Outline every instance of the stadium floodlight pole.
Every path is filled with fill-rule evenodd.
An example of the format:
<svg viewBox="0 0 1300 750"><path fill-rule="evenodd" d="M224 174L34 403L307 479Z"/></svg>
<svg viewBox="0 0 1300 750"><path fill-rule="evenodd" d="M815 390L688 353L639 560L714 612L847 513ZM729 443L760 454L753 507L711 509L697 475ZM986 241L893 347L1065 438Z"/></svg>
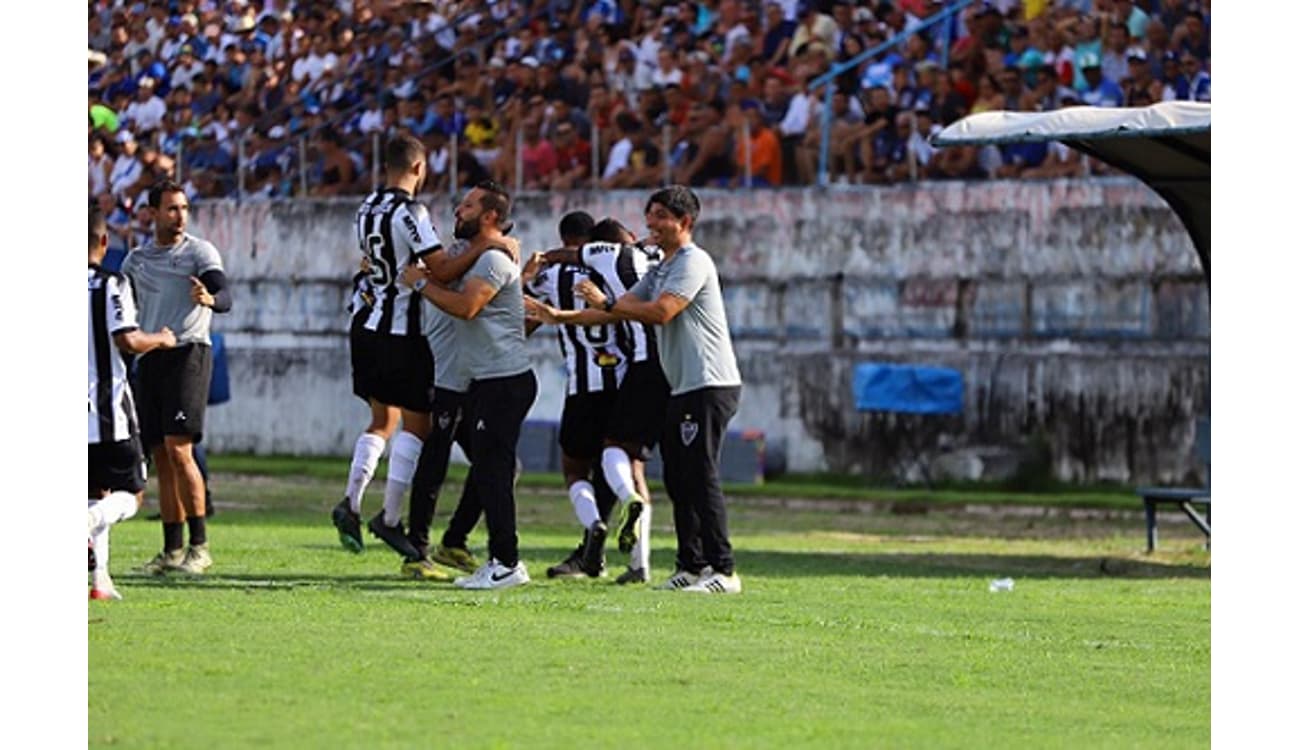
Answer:
<svg viewBox="0 0 1300 750"><path fill-rule="evenodd" d="M306 197L309 189L308 180L306 135L300 135L298 141L298 165L301 196Z"/></svg>
<svg viewBox="0 0 1300 750"><path fill-rule="evenodd" d="M752 189L753 185L751 144L748 116L746 115L742 122L742 139L744 159L744 187Z"/></svg>
<svg viewBox="0 0 1300 750"><path fill-rule="evenodd" d="M662 155L663 171L663 186L666 187L672 183L671 174L671 161L670 157L671 145L671 127L669 122L665 121L662 127L663 147Z"/></svg>
<svg viewBox="0 0 1300 750"><path fill-rule="evenodd" d="M372 166L371 170L372 182L371 191L378 191L381 179L380 173L381 163L381 151L380 134L378 130L372 133Z"/></svg>
<svg viewBox="0 0 1300 750"><path fill-rule="evenodd" d="M450 136L449 173L449 192L453 197L457 194L459 174L458 173L459 135L454 129Z"/></svg>

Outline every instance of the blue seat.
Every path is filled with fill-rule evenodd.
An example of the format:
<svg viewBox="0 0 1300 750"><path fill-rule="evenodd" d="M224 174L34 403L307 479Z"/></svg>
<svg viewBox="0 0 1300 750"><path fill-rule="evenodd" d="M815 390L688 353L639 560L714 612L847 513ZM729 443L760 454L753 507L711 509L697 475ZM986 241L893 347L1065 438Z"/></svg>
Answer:
<svg viewBox="0 0 1300 750"><path fill-rule="evenodd" d="M1197 420L1195 442L1195 448L1198 459L1204 464L1207 479L1205 487L1139 487L1136 491L1143 502L1145 514L1147 538L1147 553L1153 552L1157 545L1157 508L1163 504L1174 504L1192 521L1205 536L1208 550L1211 531L1210 520L1211 495L1209 482L1210 474L1210 419L1206 417ZM1196 506L1202 506L1204 510L1203 516Z"/></svg>

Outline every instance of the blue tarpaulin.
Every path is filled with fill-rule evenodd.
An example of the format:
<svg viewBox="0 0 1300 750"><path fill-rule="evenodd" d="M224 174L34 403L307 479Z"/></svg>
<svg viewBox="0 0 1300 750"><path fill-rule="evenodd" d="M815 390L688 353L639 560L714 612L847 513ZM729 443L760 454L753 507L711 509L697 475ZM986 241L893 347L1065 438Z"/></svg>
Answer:
<svg viewBox="0 0 1300 750"><path fill-rule="evenodd" d="M857 410L862 411L879 411L918 414L944 414L961 413L963 409L963 381L961 372L950 368L884 363L861 363L855 366L853 388Z"/></svg>

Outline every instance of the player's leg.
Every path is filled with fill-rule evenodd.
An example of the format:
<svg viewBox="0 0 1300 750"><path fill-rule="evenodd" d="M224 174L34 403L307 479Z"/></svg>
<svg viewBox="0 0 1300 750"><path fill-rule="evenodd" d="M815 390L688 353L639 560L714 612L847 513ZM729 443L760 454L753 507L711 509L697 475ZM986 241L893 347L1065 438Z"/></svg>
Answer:
<svg viewBox="0 0 1300 750"><path fill-rule="evenodd" d="M90 484L88 511L88 536L94 557L94 566L90 597L98 599L120 599L110 574L109 530L115 524L134 516L140 505L145 482L143 456L137 437L116 443L92 445L89 452Z"/></svg>
<svg viewBox="0 0 1300 750"><path fill-rule="evenodd" d="M202 574L212 565L206 530L205 484L193 453L193 446L202 439L212 370L212 353L210 345L192 344L177 364L181 368L175 383L176 412L164 411L164 449L171 466L178 499L183 507L189 534L189 542L181 568L185 573Z"/></svg>
<svg viewBox="0 0 1300 750"><path fill-rule="evenodd" d="M726 507L720 479L720 461L722 444L727 425L737 410L740 388L703 388L680 396L686 408L683 413L674 413L682 447L674 467L674 473L681 479L682 491L699 519L699 540L706 561L712 570L712 575L702 579L687 589L704 593L738 593L741 589L729 536Z"/></svg>
<svg viewBox="0 0 1300 750"><path fill-rule="evenodd" d="M637 487L637 494L645 501L638 506L628 506L627 516L619 531L620 550L626 544L629 548L628 570L616 578L616 583L623 584L648 582L650 577L650 545L651 521L653 505L645 476L645 461L635 459L632 463L633 476Z"/></svg>
<svg viewBox="0 0 1300 750"><path fill-rule="evenodd" d="M360 553L364 548L361 532L360 510L365 492L373 477L380 459L400 420L400 409L369 398L368 402L371 414L369 425L356 439L344 496L331 512L332 521L338 533L340 542L347 550Z"/></svg>
<svg viewBox="0 0 1300 750"><path fill-rule="evenodd" d="M390 545L408 552L410 546L401 527L402 507L409 492L424 441L430 430L431 423L429 394L434 382L433 358L425 337L400 337L388 336L385 345L389 359L385 362L380 400L398 406L401 411L402 427L391 440L387 478L385 484L383 508L369 523L370 530Z"/></svg>
<svg viewBox="0 0 1300 750"><path fill-rule="evenodd" d="M407 537L421 557L427 557L429 550L429 531L436 509L438 495L447 473L451 451L459 425L462 395L453 391L437 388L433 398L430 430L422 448L412 480Z"/></svg>
<svg viewBox="0 0 1300 750"><path fill-rule="evenodd" d="M469 550L468 537L483 514L482 502L468 479L462 487L462 492L439 544L430 556L436 562L472 573L480 567L480 562ZM471 442L472 436L469 426L468 403L466 394L460 394L461 407L455 434L456 441L472 465L474 459Z"/></svg>
<svg viewBox="0 0 1300 750"><path fill-rule="evenodd" d="M517 446L524 418L535 400L537 388L535 377L530 370L519 375L478 381L472 386L470 416L472 427L472 464L468 481L481 498L488 527L489 554L496 564L490 564L474 576L458 580L458 585L468 588L500 588L527 583L530 577L519 558L514 486Z"/></svg>
<svg viewBox="0 0 1300 750"><path fill-rule="evenodd" d="M693 502L699 488L693 487L684 469L687 446L698 438L681 429L681 425L691 408L684 396L670 398L665 413L665 428L660 447L664 469L664 484L672 506L674 524L677 540L676 571L661 588L680 589L697 582L707 565L700 537L700 520Z"/></svg>
<svg viewBox="0 0 1300 750"><path fill-rule="evenodd" d="M596 578L604 572L604 549L608 528L599 511L593 484L589 480L593 466L600 453L603 435L602 394L597 392L570 395L566 398L559 431L562 469L573 510L583 532L583 536L576 561L572 556L547 570L548 577L573 576L572 564L577 563L578 572Z"/></svg>

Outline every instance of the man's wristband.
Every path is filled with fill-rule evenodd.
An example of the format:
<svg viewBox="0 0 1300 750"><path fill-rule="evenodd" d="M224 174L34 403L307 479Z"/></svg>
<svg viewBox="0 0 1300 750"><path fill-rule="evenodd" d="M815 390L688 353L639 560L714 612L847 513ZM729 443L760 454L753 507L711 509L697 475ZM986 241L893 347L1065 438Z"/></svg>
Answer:
<svg viewBox="0 0 1300 750"><path fill-rule="evenodd" d="M412 286L413 290L417 293L421 293L424 288L428 285L427 279L421 278Z"/></svg>
<svg viewBox="0 0 1300 750"><path fill-rule="evenodd" d="M615 305L617 301L611 297L606 299L602 306L604 311L611 312Z"/></svg>

